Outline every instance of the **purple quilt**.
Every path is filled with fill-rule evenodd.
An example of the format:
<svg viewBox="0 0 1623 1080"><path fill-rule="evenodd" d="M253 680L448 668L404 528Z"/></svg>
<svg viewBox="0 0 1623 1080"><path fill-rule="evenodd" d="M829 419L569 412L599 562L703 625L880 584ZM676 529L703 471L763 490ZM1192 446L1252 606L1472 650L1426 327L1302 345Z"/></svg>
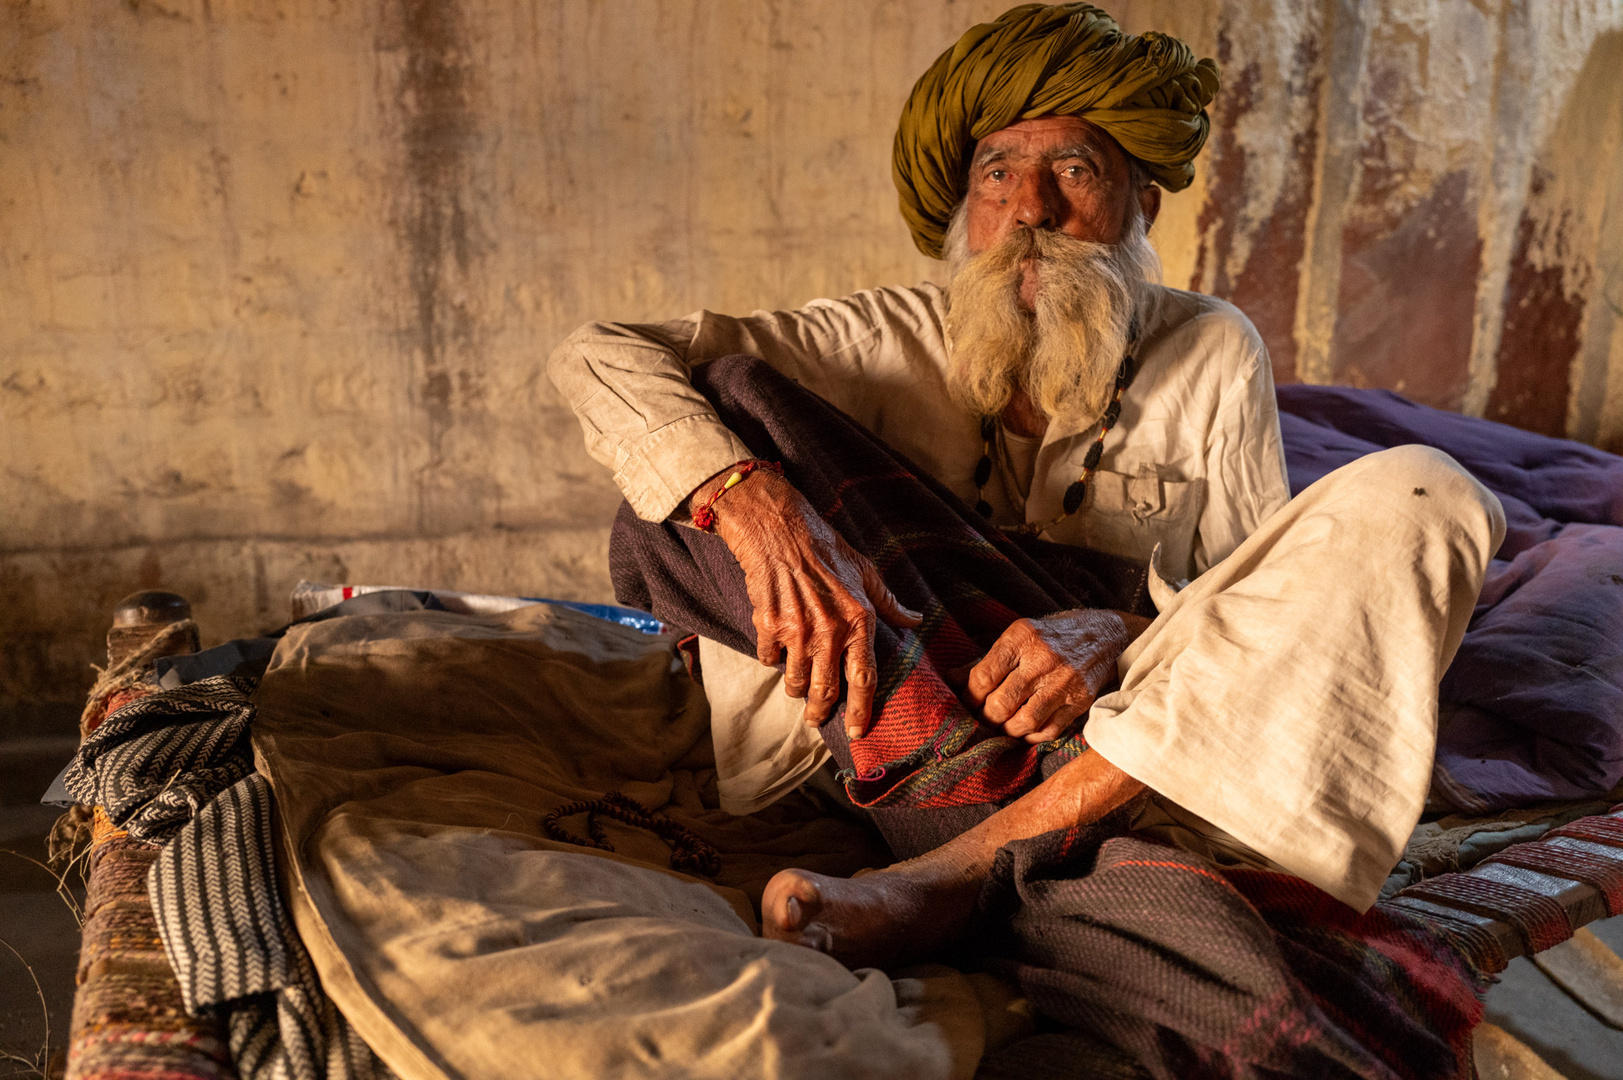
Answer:
<svg viewBox="0 0 1623 1080"><path fill-rule="evenodd" d="M1543 800L1593 797L1612 790L1623 778L1623 458L1575 442L1550 438L1496 423L1420 406L1388 391L1293 385L1278 388L1285 449L1293 494L1346 462L1384 447L1418 442L1446 451L1502 499L1507 517L1507 539L1488 570L1483 592L1457 657L1444 678L1434 790L1465 811L1484 812Z"/></svg>

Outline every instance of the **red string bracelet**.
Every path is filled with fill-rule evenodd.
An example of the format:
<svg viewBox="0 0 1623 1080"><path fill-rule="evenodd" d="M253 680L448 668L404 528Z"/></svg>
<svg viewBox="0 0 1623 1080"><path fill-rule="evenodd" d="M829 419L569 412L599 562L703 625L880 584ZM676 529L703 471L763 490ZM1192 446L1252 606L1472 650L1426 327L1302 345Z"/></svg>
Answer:
<svg viewBox="0 0 1623 1080"><path fill-rule="evenodd" d="M713 506L725 492L738 484L749 474L759 468L764 468L781 475L783 470L780 463L763 460L748 460L737 464L736 468L723 484L711 495L704 505L693 510L691 516L693 525L703 531L713 531L716 519Z"/></svg>

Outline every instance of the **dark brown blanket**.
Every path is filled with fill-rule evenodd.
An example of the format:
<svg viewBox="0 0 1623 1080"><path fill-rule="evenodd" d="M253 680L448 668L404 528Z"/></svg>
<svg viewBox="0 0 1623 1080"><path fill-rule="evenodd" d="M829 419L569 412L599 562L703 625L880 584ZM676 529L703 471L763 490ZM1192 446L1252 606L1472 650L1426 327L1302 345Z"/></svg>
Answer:
<svg viewBox="0 0 1623 1080"><path fill-rule="evenodd" d="M1002 850L977 912L978 933L966 944L971 959L1015 982L1044 1016L1067 1029L1013 1046L985 1063L979 1076L1035 1079L1078 1076L1378 1078L1469 1077L1470 1032L1481 1017L1485 978L1427 927L1403 912L1378 906L1362 916L1300 879L1256 870L1218 869L1192 855L1125 836L1118 821L1018 841Z"/></svg>

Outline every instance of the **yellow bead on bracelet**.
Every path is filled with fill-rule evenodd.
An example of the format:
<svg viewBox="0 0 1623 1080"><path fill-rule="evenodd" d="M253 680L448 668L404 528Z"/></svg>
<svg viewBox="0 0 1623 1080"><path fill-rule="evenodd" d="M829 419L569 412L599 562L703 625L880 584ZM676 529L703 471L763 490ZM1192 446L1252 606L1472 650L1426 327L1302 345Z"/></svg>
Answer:
<svg viewBox="0 0 1623 1080"><path fill-rule="evenodd" d="M782 467L779 463L763 460L752 460L739 463L738 467L701 507L695 509L692 513L693 526L703 531L713 531L716 519L713 507L722 494L738 484L749 474L759 468L764 468L782 474Z"/></svg>

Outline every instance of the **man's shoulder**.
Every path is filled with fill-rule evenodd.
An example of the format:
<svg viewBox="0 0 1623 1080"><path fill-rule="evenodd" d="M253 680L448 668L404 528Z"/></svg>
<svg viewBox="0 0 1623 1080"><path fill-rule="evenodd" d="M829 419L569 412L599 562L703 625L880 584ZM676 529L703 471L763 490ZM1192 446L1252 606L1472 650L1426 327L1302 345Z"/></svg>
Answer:
<svg viewBox="0 0 1623 1080"><path fill-rule="evenodd" d="M1246 352L1260 352L1263 348L1261 338L1251 321L1240 308L1228 301L1211 295L1153 284L1148 286L1152 312L1146 331L1148 337L1176 337L1182 344L1191 345L1197 340L1208 347Z"/></svg>
<svg viewBox="0 0 1623 1080"><path fill-rule="evenodd" d="M806 306L806 310L833 309L856 313L873 323L925 323L938 327L944 318L946 305L944 289L930 281L911 286L893 285L863 289L840 298L812 300Z"/></svg>
<svg viewBox="0 0 1623 1080"><path fill-rule="evenodd" d="M1154 366L1185 371L1184 377L1214 386L1255 385L1271 381L1270 362L1265 344L1249 318L1234 304L1214 296L1154 284L1150 292L1151 308L1141 345L1141 358Z"/></svg>

